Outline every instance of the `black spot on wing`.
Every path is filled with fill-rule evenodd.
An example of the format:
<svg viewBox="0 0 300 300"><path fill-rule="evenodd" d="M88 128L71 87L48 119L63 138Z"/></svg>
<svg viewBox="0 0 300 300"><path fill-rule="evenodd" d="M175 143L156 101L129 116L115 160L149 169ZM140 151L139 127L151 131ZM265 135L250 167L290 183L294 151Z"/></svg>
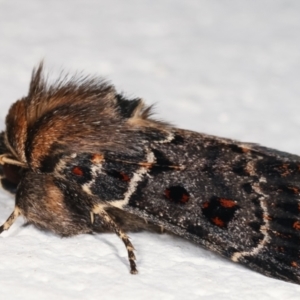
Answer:
<svg viewBox="0 0 300 300"><path fill-rule="evenodd" d="M91 154L82 154L81 156L77 157L66 163L65 167L61 170L59 171L61 172L63 176L67 176L65 177L72 182L75 182L80 184L84 184L92 180L93 176L92 175L91 169L92 165L90 158Z"/></svg>
<svg viewBox="0 0 300 300"><path fill-rule="evenodd" d="M252 221L247 224L254 230L254 231L259 232L261 227L262 223L257 221Z"/></svg>
<svg viewBox="0 0 300 300"><path fill-rule="evenodd" d="M247 161L244 159L242 159L236 162L235 162L232 168L232 172L239 176L248 176L250 175L248 170L247 169Z"/></svg>
<svg viewBox="0 0 300 300"><path fill-rule="evenodd" d="M231 199L224 198L215 196L213 196L207 201L202 204L202 212L205 217L213 224L221 228L226 228L231 220L232 220L234 216L236 211L239 207L236 201Z"/></svg>
<svg viewBox="0 0 300 300"><path fill-rule="evenodd" d="M40 169L41 172L46 173L50 173L54 171L55 167L61 158L62 158L63 154L59 154L57 155L48 155L43 158L41 162Z"/></svg>
<svg viewBox="0 0 300 300"><path fill-rule="evenodd" d="M251 239L256 245L260 244L263 240L265 236L263 236L265 235L261 233L258 233L254 234L251 238Z"/></svg>
<svg viewBox="0 0 300 300"><path fill-rule="evenodd" d="M92 194L98 195L101 200L105 200L107 201L124 199L124 195L129 187L130 181L135 171L136 171L137 165L133 164L127 164L119 161L111 160L107 160L103 162L101 172L94 177L94 182L91 187Z"/></svg>
<svg viewBox="0 0 300 300"><path fill-rule="evenodd" d="M180 145L184 144L185 140L184 139L181 135L177 134L176 133L174 137L171 141L171 143L176 145Z"/></svg>
<svg viewBox="0 0 300 300"><path fill-rule="evenodd" d="M253 191L251 183L246 183L242 185L242 188L247 194L251 194Z"/></svg>
<svg viewBox="0 0 300 300"><path fill-rule="evenodd" d="M178 203L184 204L188 202L190 198L190 196L188 192L184 187L180 186L170 186L172 187L168 187L164 192L164 194L165 198L173 202Z"/></svg>
<svg viewBox="0 0 300 300"><path fill-rule="evenodd" d="M172 165L173 167L173 165L164 154L160 151L156 149L152 149L152 151L155 157L155 163L151 168L150 174L152 174L153 175L161 172L173 170Z"/></svg>
<svg viewBox="0 0 300 300"><path fill-rule="evenodd" d="M123 181L130 181L130 177L124 172L115 170L110 170L106 172L108 175L116 178Z"/></svg>
<svg viewBox="0 0 300 300"><path fill-rule="evenodd" d="M84 184L88 182L92 179L92 176L90 167L83 165L78 166L76 165L71 168L70 176L72 176L72 179L80 184Z"/></svg>

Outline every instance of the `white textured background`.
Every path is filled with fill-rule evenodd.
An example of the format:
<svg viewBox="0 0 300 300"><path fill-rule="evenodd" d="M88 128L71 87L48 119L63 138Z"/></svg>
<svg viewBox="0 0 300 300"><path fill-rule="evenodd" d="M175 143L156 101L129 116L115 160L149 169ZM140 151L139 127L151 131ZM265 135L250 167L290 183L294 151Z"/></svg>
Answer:
<svg viewBox="0 0 300 300"><path fill-rule="evenodd" d="M17 99L26 94L32 68L43 57L49 69L58 70L62 67L70 71L83 70L87 73L99 74L110 79L120 91L125 91L127 95L143 97L148 104L155 103L158 116L182 127L250 142L257 142L267 146L295 153L300 153L299 131L300 127L300 2L296 0L261 0L257 1L237 0L112 0L108 1L90 0L78 1L0 0L0 129L4 129L4 119L10 105ZM147 233L130 234L136 249L140 274L136 276L130 276L124 245L113 235L86 235L65 239L39 231L31 226L23 227L21 218L13 227L0 237L0 299L227 299L299 299L300 286L267 278L238 265L226 261L182 239L165 235L155 235ZM4 221L12 211L15 201L1 191L0 198L0 221Z"/></svg>

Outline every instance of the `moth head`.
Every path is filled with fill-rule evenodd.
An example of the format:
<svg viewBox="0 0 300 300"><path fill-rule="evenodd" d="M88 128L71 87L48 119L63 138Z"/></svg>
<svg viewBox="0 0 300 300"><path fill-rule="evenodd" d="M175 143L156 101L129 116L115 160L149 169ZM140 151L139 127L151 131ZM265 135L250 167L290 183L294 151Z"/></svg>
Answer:
<svg viewBox="0 0 300 300"><path fill-rule="evenodd" d="M73 76L63 75L53 83L49 82L43 73L43 62L33 71L28 95L12 105L6 119L5 145L14 158L30 168L39 168L45 157L49 157L57 150L65 152L77 150L86 152L103 150L125 149L129 145L128 141L136 139L134 135L138 131L148 127L162 128L165 124L150 119L150 107L146 107L140 98L129 100L116 92L115 88L104 80L96 77L77 75Z"/></svg>
<svg viewBox="0 0 300 300"><path fill-rule="evenodd" d="M84 76L74 76L62 75L59 79L52 83L48 81L44 74L42 62L40 65L33 71L29 88L28 95L19 100L12 105L6 118L6 130L4 136L5 145L10 154L17 160L28 166L37 166L39 160L44 156L48 156L54 143L66 143L81 139L90 134L97 126L102 123L101 118L105 115L112 120L114 119L114 103L116 103L114 87L99 78Z"/></svg>

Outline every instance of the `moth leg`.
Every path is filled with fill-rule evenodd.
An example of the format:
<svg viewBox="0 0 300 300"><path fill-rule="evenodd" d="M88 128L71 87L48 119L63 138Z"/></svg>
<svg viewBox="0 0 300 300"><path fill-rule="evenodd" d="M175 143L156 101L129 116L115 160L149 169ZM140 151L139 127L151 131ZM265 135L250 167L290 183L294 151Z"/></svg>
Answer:
<svg viewBox="0 0 300 300"><path fill-rule="evenodd" d="M21 213L20 214L20 209L16 206L13 212L2 226L0 226L0 232L1 234L4 230L8 230L17 218Z"/></svg>
<svg viewBox="0 0 300 300"><path fill-rule="evenodd" d="M112 220L108 214L101 205L99 205L94 208L92 212L99 215L102 219L107 227L115 232L125 245L128 253L128 257L130 265L130 273L132 274L136 274L139 272L137 271L135 262L136 258L134 253L133 251L135 250L126 233L121 230L116 223Z"/></svg>

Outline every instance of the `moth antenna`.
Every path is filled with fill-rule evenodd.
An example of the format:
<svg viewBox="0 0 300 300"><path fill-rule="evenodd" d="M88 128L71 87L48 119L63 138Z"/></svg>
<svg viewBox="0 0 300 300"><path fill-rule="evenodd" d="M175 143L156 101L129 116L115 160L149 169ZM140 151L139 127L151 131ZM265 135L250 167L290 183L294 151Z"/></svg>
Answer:
<svg viewBox="0 0 300 300"><path fill-rule="evenodd" d="M8 230L15 221L17 218L17 217L21 215L20 209L16 206L13 212L6 221L0 228L0 232L1 234L4 230Z"/></svg>
<svg viewBox="0 0 300 300"><path fill-rule="evenodd" d="M139 272L137 271L135 262L136 258L134 253L133 251L135 250L126 233L121 230L118 226L111 218L105 210L103 205L96 205L92 211L93 214L97 214L103 219L104 223L108 228L109 229L113 230L117 235L123 242L124 243L128 253L128 257L130 265L130 273L132 274L136 274Z"/></svg>

